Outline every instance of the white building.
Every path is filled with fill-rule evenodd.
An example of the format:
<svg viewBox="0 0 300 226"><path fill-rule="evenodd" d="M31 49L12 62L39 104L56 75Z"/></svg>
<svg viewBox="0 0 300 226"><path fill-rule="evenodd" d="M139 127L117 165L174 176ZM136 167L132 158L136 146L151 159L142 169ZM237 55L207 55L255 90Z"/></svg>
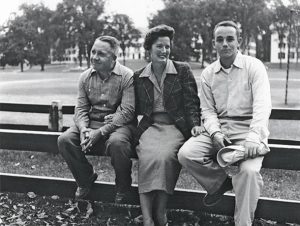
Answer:
<svg viewBox="0 0 300 226"><path fill-rule="evenodd" d="M288 35L285 35L285 36L282 43L280 43L279 36L277 32L273 32L271 36L271 51L270 62L273 63L279 63L281 57L281 62L283 63L287 63L288 49L288 44L287 46L288 39ZM290 62L292 63L296 63L298 57L298 62L300 62L300 47L298 50L298 54L296 51L296 44L294 43L292 43L290 49Z"/></svg>
<svg viewBox="0 0 300 226"><path fill-rule="evenodd" d="M70 48L66 49L62 61L58 61L54 59L53 53L53 49L51 49L50 54L51 63L55 64L56 63L74 64L78 64L79 63L78 56L79 50L77 46L73 47L75 48ZM125 59L144 59L145 55L145 51L143 47L144 38L141 38L134 43L134 47L132 46L126 48L125 51ZM123 58L122 50L120 48L119 53L119 57L118 55L119 60L122 60ZM83 58L83 63L86 63L86 59Z"/></svg>

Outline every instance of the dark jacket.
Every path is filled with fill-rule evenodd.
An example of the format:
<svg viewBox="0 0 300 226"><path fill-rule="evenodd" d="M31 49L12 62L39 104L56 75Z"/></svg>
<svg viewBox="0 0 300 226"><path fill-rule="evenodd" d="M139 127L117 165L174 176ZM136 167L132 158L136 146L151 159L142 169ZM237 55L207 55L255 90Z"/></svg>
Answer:
<svg viewBox="0 0 300 226"><path fill-rule="evenodd" d="M200 126L200 100L199 100L196 82L189 65L185 63L173 61L173 63L177 71L177 74L167 74L164 83L164 88L163 97L165 109L174 122L176 127L180 130L187 140L191 135L191 129L195 126ZM150 115L153 113L154 92L153 84L148 77L139 77L145 68L142 69L134 72L134 83L136 99L136 115L141 115L143 116L138 125L135 138L137 141L145 130L154 123Z"/></svg>

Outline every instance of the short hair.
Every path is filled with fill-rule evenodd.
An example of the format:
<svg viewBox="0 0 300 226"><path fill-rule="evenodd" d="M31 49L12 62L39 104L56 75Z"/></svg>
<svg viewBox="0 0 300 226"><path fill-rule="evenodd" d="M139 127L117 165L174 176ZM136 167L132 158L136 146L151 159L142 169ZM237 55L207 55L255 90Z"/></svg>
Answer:
<svg viewBox="0 0 300 226"><path fill-rule="evenodd" d="M112 48L112 52L116 58L118 56L120 44L118 40L114 37L110 36L101 36L99 37L95 40L95 41L97 40L109 43L110 47Z"/></svg>
<svg viewBox="0 0 300 226"><path fill-rule="evenodd" d="M162 24L149 29L149 30L146 34L145 38L144 45L145 50L150 50L153 43L160 37L169 37L171 44L175 33L175 32L174 28L164 24Z"/></svg>
<svg viewBox="0 0 300 226"><path fill-rule="evenodd" d="M215 37L215 32L217 28L222 27L232 27L236 29L236 34L238 39L240 36L240 31L237 24L235 22L231 21L227 20L229 21L222 21L215 25L214 32L213 30L213 34Z"/></svg>

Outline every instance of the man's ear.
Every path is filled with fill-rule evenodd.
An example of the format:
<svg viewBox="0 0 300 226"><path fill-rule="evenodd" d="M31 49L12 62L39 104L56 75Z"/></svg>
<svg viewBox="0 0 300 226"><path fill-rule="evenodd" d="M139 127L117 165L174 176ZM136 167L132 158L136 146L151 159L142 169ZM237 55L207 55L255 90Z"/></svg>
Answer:
<svg viewBox="0 0 300 226"><path fill-rule="evenodd" d="M243 41L242 37L239 37L238 40L239 47L240 47Z"/></svg>
<svg viewBox="0 0 300 226"><path fill-rule="evenodd" d="M215 47L215 39L212 39L212 45L214 49Z"/></svg>

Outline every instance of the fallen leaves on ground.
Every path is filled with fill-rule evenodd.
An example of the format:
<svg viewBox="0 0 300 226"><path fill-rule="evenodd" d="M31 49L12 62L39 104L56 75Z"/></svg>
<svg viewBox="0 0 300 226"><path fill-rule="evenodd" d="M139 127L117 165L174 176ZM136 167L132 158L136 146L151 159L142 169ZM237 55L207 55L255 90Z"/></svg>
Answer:
<svg viewBox="0 0 300 226"><path fill-rule="evenodd" d="M80 225L117 226L142 225L143 221L139 206L124 205L120 205L104 203L99 202L95 203L91 201L83 200L76 202L70 199L62 197L44 196L39 196L32 192L28 192L27 194L11 193L0 193L0 225L43 225L47 226L54 225ZM176 226L234 226L233 219L229 217L184 210L172 210L168 212L169 225ZM279 225L271 221L260 220L255 222L254 226L277 226Z"/></svg>

